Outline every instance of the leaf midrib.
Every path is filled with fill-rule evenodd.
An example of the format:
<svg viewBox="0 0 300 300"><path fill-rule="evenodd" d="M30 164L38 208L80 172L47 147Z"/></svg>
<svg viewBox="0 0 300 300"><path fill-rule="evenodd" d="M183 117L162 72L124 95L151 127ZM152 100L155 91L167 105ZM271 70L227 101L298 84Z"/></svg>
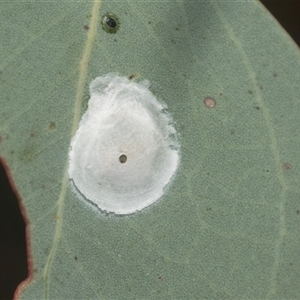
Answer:
<svg viewBox="0 0 300 300"><path fill-rule="evenodd" d="M102 1L100 0L94 0L92 9L91 16L87 38L84 48L83 53L79 62L79 76L77 86L75 102L73 122L71 134L70 138L72 138L76 131L77 130L80 118L84 87L85 85L88 66L92 49L94 42L95 37L97 30L99 18L99 12ZM66 165L64 168L62 179L61 190L57 202L57 214L55 232L54 234L52 246L50 250L44 270L43 276L44 280L44 298L49 300L49 274L50 276L52 262L56 252L61 236L63 216L64 201L65 201L67 189L69 183L68 170L68 159Z"/></svg>

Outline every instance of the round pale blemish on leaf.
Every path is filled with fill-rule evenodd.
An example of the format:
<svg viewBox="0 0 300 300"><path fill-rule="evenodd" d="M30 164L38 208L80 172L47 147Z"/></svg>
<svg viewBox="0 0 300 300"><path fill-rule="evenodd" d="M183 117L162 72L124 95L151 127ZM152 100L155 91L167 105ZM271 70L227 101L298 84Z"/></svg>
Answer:
<svg viewBox="0 0 300 300"><path fill-rule="evenodd" d="M204 100L204 104L209 108L211 108L215 107L216 103L216 100L214 98L210 97L206 97Z"/></svg>
<svg viewBox="0 0 300 300"><path fill-rule="evenodd" d="M149 82L145 80L139 83L134 82L125 77L121 77L116 74L108 74L102 77L97 77L90 85L90 91L91 97L88 104L88 108L81 120L77 131L71 142L69 157L69 176L77 189L86 199L94 203L103 211L119 214L129 214L139 211L155 202L163 195L164 189L173 177L179 164L179 149L178 136L169 113L165 104L159 102L149 89Z"/></svg>

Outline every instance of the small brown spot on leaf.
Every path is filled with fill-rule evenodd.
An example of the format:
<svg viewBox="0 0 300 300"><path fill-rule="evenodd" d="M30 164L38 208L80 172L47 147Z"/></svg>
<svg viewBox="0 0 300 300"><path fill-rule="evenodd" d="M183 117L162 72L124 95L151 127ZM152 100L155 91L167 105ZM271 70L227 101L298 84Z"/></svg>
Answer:
<svg viewBox="0 0 300 300"><path fill-rule="evenodd" d="M85 30L89 30L89 26L88 25L84 25L83 27Z"/></svg>
<svg viewBox="0 0 300 300"><path fill-rule="evenodd" d="M77 262L77 256L74 257Z"/></svg>
<svg viewBox="0 0 300 300"><path fill-rule="evenodd" d="M276 77L279 75L277 73L273 73L273 77L277 78Z"/></svg>
<svg viewBox="0 0 300 300"><path fill-rule="evenodd" d="M295 212L299 215L300 214L300 210L298 210Z"/></svg>
<svg viewBox="0 0 300 300"><path fill-rule="evenodd" d="M51 122L49 126L50 131L51 130L55 129L56 125L55 122Z"/></svg>
<svg viewBox="0 0 300 300"><path fill-rule="evenodd" d="M30 135L31 139L32 138L36 136L36 133L35 132L31 132Z"/></svg>
<svg viewBox="0 0 300 300"><path fill-rule="evenodd" d="M284 169L286 170L290 170L292 167L292 165L288 163L284 163L283 166Z"/></svg>
<svg viewBox="0 0 300 300"><path fill-rule="evenodd" d="M129 80L134 80L140 76L138 73L132 72L134 73L129 74L128 77Z"/></svg>
<svg viewBox="0 0 300 300"><path fill-rule="evenodd" d="M214 98L210 97L206 97L204 100L204 103L207 107L212 108L216 106L216 100Z"/></svg>

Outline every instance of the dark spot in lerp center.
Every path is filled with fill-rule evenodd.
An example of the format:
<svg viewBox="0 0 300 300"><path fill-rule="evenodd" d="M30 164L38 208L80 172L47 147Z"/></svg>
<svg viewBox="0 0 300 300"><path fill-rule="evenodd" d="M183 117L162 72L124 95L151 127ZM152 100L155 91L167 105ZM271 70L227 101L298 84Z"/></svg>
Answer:
<svg viewBox="0 0 300 300"><path fill-rule="evenodd" d="M122 162L122 164L126 162L127 160L127 156L125 154L121 154L123 155L120 155L119 160L121 164Z"/></svg>

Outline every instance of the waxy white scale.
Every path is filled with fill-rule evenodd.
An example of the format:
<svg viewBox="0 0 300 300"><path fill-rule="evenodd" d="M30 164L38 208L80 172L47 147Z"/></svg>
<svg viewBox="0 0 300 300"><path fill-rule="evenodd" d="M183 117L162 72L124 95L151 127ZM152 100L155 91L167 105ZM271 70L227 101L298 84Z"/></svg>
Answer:
<svg viewBox="0 0 300 300"><path fill-rule="evenodd" d="M163 195L164 189L174 175L179 163L179 147L176 132L170 114L166 113L166 105L158 101L149 89L149 82L145 80L140 83L133 82L126 77L122 77L116 74L108 74L91 81L90 90L91 97L88 104L88 109L82 117L77 131L71 142L69 157L69 176L80 193L87 199L95 204L103 211L119 214L130 214L139 211L155 202Z"/></svg>

